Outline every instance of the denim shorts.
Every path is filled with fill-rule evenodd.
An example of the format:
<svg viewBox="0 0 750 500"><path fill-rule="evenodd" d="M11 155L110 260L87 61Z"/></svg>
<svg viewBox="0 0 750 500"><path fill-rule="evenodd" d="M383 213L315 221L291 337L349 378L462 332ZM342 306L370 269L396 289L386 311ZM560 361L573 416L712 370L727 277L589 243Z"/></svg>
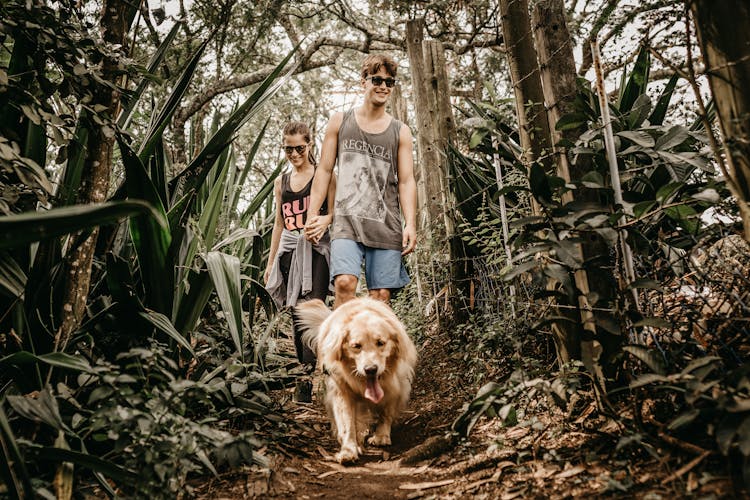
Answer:
<svg viewBox="0 0 750 500"><path fill-rule="evenodd" d="M366 246L361 243L347 239L335 239L331 243L330 273L332 282L339 275L345 274L360 277L363 260L365 267L365 276L368 289L400 289L409 283L410 279L402 261L401 252L397 250L376 248Z"/></svg>

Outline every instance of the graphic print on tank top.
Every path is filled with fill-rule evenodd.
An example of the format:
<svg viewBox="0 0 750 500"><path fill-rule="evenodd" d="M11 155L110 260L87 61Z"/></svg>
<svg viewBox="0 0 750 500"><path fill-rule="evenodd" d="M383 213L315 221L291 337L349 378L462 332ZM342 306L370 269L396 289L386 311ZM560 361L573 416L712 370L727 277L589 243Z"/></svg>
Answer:
<svg viewBox="0 0 750 500"><path fill-rule="evenodd" d="M313 180L312 177L301 190L297 191L292 190L291 185L291 173L286 173L282 175L281 206L281 213L283 220L285 229L292 231L304 229L307 219L307 213L310 202L310 194ZM324 200L319 213L322 215L328 214L328 201Z"/></svg>
<svg viewBox="0 0 750 500"><path fill-rule="evenodd" d="M336 200L336 209L338 214L383 222L387 214L387 207L383 195L391 166L391 153L389 149L370 144L364 140L351 139L343 142L343 150L340 154L340 162L347 167L340 170L338 182L341 186L339 192L345 194Z"/></svg>
<svg viewBox="0 0 750 500"><path fill-rule="evenodd" d="M288 201L282 203L282 214L284 221L285 228L290 231L303 229L306 222L306 213L310 199L310 195L309 195Z"/></svg>

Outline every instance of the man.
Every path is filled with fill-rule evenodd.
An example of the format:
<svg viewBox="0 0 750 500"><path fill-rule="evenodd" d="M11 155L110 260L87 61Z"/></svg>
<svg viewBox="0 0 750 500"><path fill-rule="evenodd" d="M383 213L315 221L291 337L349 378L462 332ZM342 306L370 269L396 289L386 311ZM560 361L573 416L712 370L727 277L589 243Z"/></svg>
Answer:
<svg viewBox="0 0 750 500"><path fill-rule="evenodd" d="M311 192L310 210L305 230L308 239L315 240L323 231L324 219L316 216L326 194L334 165L338 161L338 182L336 192L335 213L331 235L331 275L335 283L335 308L354 297L363 260L369 296L388 303L392 292L406 285L410 281L402 262L402 256L412 252L416 245L416 184L413 173L412 136L409 127L386 113L386 105L396 82L397 66L391 58L383 55L370 55L363 61L361 77L364 96L361 107L332 115L326 130L319 166L315 174Z"/></svg>

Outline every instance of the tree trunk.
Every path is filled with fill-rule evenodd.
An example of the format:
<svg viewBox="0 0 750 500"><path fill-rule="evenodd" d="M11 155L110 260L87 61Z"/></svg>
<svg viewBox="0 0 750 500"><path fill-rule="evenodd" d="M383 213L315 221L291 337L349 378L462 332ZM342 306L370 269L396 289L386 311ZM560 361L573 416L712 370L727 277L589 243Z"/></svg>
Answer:
<svg viewBox="0 0 750 500"><path fill-rule="evenodd" d="M435 236L434 232L440 229L439 217L443 209L440 196L441 188L436 170L439 164L439 152L435 147L434 129L432 125L429 111L430 105L428 91L424 82L425 68L423 49L423 41L424 23L423 18L407 22L406 28L407 42L407 51L409 60L417 125L416 130L418 161L415 167L415 176L418 187L418 215L421 233L425 235L425 240L429 243L435 242ZM442 232L443 238L446 233Z"/></svg>
<svg viewBox="0 0 750 500"><path fill-rule="evenodd" d="M534 47L529 16L528 0L500 0L500 13L505 46L515 98L521 144L524 151L523 160L528 169L534 162L541 162L546 172L551 172L552 162L549 124L544 103L544 98L536 52ZM534 204L535 211L539 214L539 206Z"/></svg>
<svg viewBox="0 0 750 500"><path fill-rule="evenodd" d="M401 85L397 85L393 87L392 95L390 101L390 112L397 120L408 124L407 105L406 101L401 91Z"/></svg>
<svg viewBox="0 0 750 500"><path fill-rule="evenodd" d="M707 0L692 0L690 4L712 93L721 127L730 178L727 183L737 199L744 227L744 238L750 242L750 4L745 0L715 2Z"/></svg>
<svg viewBox="0 0 750 500"><path fill-rule="evenodd" d="M450 266L449 296L452 303L452 321L461 323L467 319L471 292L471 269L461 238L456 234L454 218L455 204L449 185L448 149L450 144L455 143L455 124L450 101L450 91L443 46L440 41L423 41L423 20L407 22L407 48L409 55L417 118L417 137L420 160L418 164L419 180L423 187L419 202L422 230L427 236L429 248L434 252L445 253L445 245L447 241Z"/></svg>
<svg viewBox="0 0 750 500"><path fill-rule="evenodd" d="M76 200L80 204L100 203L105 201L108 194L115 127L114 120L118 113L120 102L119 90L100 84L95 90L91 106L95 107L99 105L106 107L107 120L100 124L91 121L86 125L91 130L86 146L88 154L85 160L81 186ZM82 243L68 250L66 258L66 276L61 315L61 322L55 338L55 350L64 350L71 335L80 324L84 314L90 283L92 261L99 229L95 227ZM129 3L118 0L105 0L101 13L100 26L103 38L106 42L124 47L126 34L130 23L129 14L132 8ZM118 58L106 57L102 65L102 77L117 86L121 78Z"/></svg>
<svg viewBox="0 0 750 500"><path fill-rule="evenodd" d="M565 147L559 144L574 142L587 127L557 131L555 126L560 117L573 111L573 103L577 90L577 77L572 48L572 40L567 27L563 0L541 0L534 6L532 16L544 94L546 101L558 175L568 182L580 181L592 168L591 162L580 158L575 162L571 162ZM602 310L614 308L617 284L613 271L615 265L609 248L599 235L593 233L582 238L582 243L578 247L583 261L595 271L596 280L590 280L586 269L576 270L575 282L580 292L578 303L570 305L578 308L579 313L567 314L563 310L559 311L575 322L571 327L557 328L557 332L569 356L574 359L582 359L582 355L597 351L597 346L584 344L600 343L603 348L603 357L607 359L619 347L621 336L612 335L596 325L611 320L611 314ZM563 197L563 202L600 207L600 200L596 191L579 185L575 192L568 191ZM599 299L595 304L589 303L586 295L593 291ZM592 364L594 360L586 360Z"/></svg>

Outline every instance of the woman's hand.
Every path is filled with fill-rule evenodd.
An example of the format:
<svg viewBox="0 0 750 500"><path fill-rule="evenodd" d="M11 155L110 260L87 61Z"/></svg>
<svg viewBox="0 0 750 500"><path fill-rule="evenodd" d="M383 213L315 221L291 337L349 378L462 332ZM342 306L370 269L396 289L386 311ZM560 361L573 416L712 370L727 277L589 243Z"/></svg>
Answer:
<svg viewBox="0 0 750 500"><path fill-rule="evenodd" d="M304 229L305 237L310 241L314 243L318 243L328 228L332 221L332 215L319 215L308 218Z"/></svg>
<svg viewBox="0 0 750 500"><path fill-rule="evenodd" d="M265 286L266 284L267 286L270 275L271 268L269 267L268 266L265 270L263 278Z"/></svg>

